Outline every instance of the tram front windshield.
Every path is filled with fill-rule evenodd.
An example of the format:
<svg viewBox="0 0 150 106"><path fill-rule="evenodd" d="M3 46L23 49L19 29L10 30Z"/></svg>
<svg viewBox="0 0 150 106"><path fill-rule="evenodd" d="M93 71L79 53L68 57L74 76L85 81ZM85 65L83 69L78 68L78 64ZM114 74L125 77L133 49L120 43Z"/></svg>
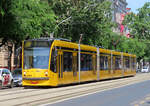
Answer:
<svg viewBox="0 0 150 106"><path fill-rule="evenodd" d="M24 69L38 68L39 69L48 69L49 60L50 48L50 42L46 41L26 41L24 44Z"/></svg>

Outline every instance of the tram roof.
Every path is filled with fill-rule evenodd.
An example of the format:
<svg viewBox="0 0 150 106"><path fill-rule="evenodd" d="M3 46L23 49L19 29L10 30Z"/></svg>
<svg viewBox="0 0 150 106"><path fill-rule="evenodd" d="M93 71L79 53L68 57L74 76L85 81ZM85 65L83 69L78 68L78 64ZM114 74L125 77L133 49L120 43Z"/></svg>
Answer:
<svg viewBox="0 0 150 106"><path fill-rule="evenodd" d="M24 41L52 41L57 40L69 42L74 43L70 41L72 40L61 38L56 38L44 37L40 37L42 38L29 39ZM111 52L116 55L121 55L119 54L123 53L124 56L127 56L136 57L136 55L127 53L116 51L111 50L107 49L105 49L102 47L99 48L99 49L104 52L107 53L111 53ZM87 45L81 44L81 46L87 46L85 47L89 46L87 47L93 47L91 48L96 47L96 46ZM94 49L93 49L94 51L96 50Z"/></svg>
<svg viewBox="0 0 150 106"><path fill-rule="evenodd" d="M71 40L62 38L54 38L44 37L40 37L42 38L29 39L24 41L51 41L58 40L71 42Z"/></svg>

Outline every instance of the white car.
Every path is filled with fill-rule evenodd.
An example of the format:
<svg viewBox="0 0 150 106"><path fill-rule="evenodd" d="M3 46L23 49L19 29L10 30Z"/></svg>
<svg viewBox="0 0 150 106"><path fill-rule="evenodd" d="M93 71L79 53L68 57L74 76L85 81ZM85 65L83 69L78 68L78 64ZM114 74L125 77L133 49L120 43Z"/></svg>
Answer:
<svg viewBox="0 0 150 106"><path fill-rule="evenodd" d="M144 66L141 71L141 72L145 72L145 73L149 72L149 67Z"/></svg>
<svg viewBox="0 0 150 106"><path fill-rule="evenodd" d="M7 86L8 87L12 88L14 86L13 77L11 73L8 69L2 68L0 68L0 88Z"/></svg>

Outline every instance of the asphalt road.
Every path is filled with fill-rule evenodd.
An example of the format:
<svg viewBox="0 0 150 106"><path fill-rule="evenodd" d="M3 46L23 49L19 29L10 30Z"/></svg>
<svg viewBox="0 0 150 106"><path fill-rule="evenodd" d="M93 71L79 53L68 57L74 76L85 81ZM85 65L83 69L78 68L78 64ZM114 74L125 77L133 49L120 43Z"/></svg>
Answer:
<svg viewBox="0 0 150 106"><path fill-rule="evenodd" d="M0 90L0 106L37 106L39 105L44 106L48 104L46 103L52 104L52 106L71 106L69 105L78 106L93 106L91 105L98 106L127 106L129 105L134 106L138 106L139 104L143 106L149 106L150 100L150 96L149 92L150 86L149 87L150 79L150 73L145 73L143 74L139 74L135 75L137 76L118 79L102 81L95 82L76 85L67 86L59 87L43 87L33 87L29 88L19 87L15 87L11 89L6 87ZM65 102L60 102L56 104L53 104L59 101L63 101ZM91 92L91 95L87 94ZM94 92L98 92L94 94L93 95ZM87 96L82 96L84 95L89 95ZM77 98L75 99L70 99L72 98ZM65 101L63 100L68 100L69 101ZM144 82L142 83L139 82ZM140 83L138 84L135 83ZM126 85L131 85L129 86Z"/></svg>
<svg viewBox="0 0 150 106"><path fill-rule="evenodd" d="M91 94L89 95L76 98L64 101L53 104L48 104L45 106L150 106L150 80L144 82L131 85L119 88L118 88L111 90L102 92L98 92L94 94Z"/></svg>

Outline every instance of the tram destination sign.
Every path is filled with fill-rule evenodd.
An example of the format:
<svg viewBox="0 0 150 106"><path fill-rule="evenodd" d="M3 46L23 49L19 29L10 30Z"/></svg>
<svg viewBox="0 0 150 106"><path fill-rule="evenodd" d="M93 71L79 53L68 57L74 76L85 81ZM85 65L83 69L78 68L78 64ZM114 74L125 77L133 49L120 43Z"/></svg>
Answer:
<svg viewBox="0 0 150 106"><path fill-rule="evenodd" d="M26 48L39 47L50 47L51 42L49 41L25 41L24 44L25 49Z"/></svg>

